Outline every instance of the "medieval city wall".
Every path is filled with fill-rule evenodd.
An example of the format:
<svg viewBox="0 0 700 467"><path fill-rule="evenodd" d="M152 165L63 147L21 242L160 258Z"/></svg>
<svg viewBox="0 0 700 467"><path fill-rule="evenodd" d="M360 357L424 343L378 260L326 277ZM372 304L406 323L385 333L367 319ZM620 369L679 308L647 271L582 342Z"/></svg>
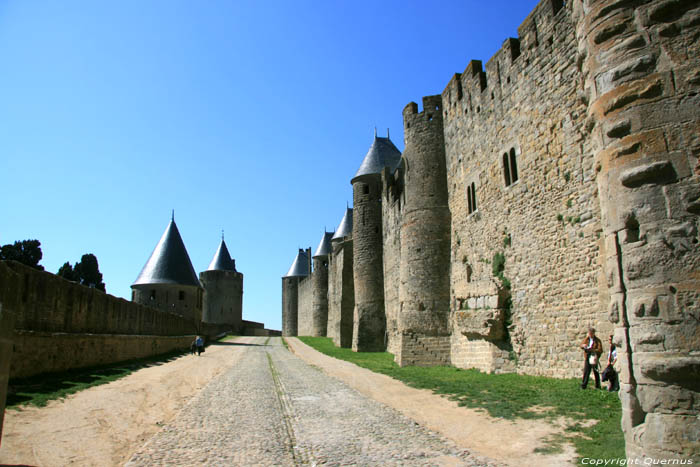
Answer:
<svg viewBox="0 0 700 467"><path fill-rule="evenodd" d="M305 276L307 277L300 278L298 284L298 336L314 336L313 319L313 311L312 307L314 291L313 288L314 283L311 276Z"/></svg>
<svg viewBox="0 0 700 467"><path fill-rule="evenodd" d="M39 271L16 262L0 262L0 280L2 295L0 299L4 313L10 313L14 316L13 349L9 378L25 377L37 374L109 363L150 356L188 347L197 330L192 322L177 315L163 312L112 296L93 288L88 288L43 271Z"/></svg>
<svg viewBox="0 0 700 467"><path fill-rule="evenodd" d="M395 355L398 350L398 316L400 309L399 291L401 250L400 231L402 207L405 202L403 191L403 178L401 173L402 169L398 169L392 175L386 167L382 174L383 191L382 198L383 265L384 281L384 296L386 317L387 351Z"/></svg>
<svg viewBox="0 0 700 467"><path fill-rule="evenodd" d="M334 242L332 252L329 258L328 289L328 309L327 336L331 338L336 346L350 348L352 343L354 299L353 264L353 240L344 241Z"/></svg>
<svg viewBox="0 0 700 467"><path fill-rule="evenodd" d="M585 140L586 108L580 97L582 78L576 62L576 38L570 10L557 1L542 1L519 28L519 39L508 39L482 70L481 62L472 61L463 73L455 75L443 92L444 120L449 201L452 218L451 286L452 290L452 362L459 367L478 367L486 371L515 370L524 373L563 377L579 376L583 358L577 344L590 324L604 337L613 331L604 307L607 291L601 271L602 247L600 213L593 157Z"/></svg>

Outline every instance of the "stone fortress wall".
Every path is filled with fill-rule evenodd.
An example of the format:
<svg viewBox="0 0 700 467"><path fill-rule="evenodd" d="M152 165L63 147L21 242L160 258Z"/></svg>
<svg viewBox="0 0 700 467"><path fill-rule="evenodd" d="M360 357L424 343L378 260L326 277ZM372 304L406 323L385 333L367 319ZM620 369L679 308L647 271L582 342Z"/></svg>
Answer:
<svg viewBox="0 0 700 467"><path fill-rule="evenodd" d="M700 453L700 433L697 428L700 372L698 215L700 211L700 96L700 5L691 1L542 0L518 29L519 38L509 38L485 66L475 60L450 80L441 95L424 97L421 112L413 102L404 109L405 150L399 168L382 170L380 183L370 176L353 183L356 218L352 237L335 246L329 260L327 335L338 345L367 351L383 331L385 347L401 365L449 364L492 372L514 372L559 377L580 377L583 356L578 346L588 326L594 326L604 343L612 333L621 355L623 420L628 455L635 457L675 458ZM343 300L352 287L355 303L351 326ZM376 220L375 188L380 190L381 220ZM383 301L383 320L374 319L376 305ZM372 260L381 259L381 278ZM382 301L373 290L382 283ZM374 240L381 232L381 247Z"/></svg>
<svg viewBox="0 0 700 467"><path fill-rule="evenodd" d="M541 2L519 28L519 39L508 39L483 69L480 61L471 61L464 72L453 77L442 94L449 204L452 215L451 260L452 362L460 366L480 368L489 371L512 370L516 358L518 372L560 377L578 376L582 354L576 345L589 325L594 325L603 339L613 331L606 315L607 290L602 269L600 209L592 154L586 132L586 108L579 96L583 81L576 62L576 39L570 11L557 2ZM502 263L505 282L494 274L494 267Z"/></svg>
<svg viewBox="0 0 700 467"><path fill-rule="evenodd" d="M48 272L36 270L16 262L0 262L0 284L3 312L14 315L13 350L8 378L21 378L43 373L93 366L154 355L188 347L197 331L192 321L175 314L140 305L69 281Z"/></svg>

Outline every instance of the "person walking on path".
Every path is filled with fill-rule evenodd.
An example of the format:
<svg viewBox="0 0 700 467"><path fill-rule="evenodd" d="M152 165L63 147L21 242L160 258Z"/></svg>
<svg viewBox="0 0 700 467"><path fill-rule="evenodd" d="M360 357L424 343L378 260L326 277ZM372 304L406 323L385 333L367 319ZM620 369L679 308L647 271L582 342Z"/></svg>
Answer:
<svg viewBox="0 0 700 467"><path fill-rule="evenodd" d="M590 327L586 336L579 347L584 351L585 359L581 389L586 389L590 375L591 370L593 371L595 379L595 387L600 390L600 375L598 369L598 360L603 351L601 340L595 336L595 328Z"/></svg>
<svg viewBox="0 0 700 467"><path fill-rule="evenodd" d="M204 342L201 336L197 335L195 340L195 344L197 349L197 355L200 356L200 355L204 350Z"/></svg>

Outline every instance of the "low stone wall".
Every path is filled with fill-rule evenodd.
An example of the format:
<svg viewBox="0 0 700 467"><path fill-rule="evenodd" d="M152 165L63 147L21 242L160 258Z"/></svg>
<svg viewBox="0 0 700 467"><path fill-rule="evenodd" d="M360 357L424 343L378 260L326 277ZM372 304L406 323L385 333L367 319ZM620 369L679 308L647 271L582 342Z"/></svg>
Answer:
<svg viewBox="0 0 700 467"><path fill-rule="evenodd" d="M0 303L0 442L1 438L5 407L11 360L13 356L13 346L12 339L14 323L14 317L12 313Z"/></svg>
<svg viewBox="0 0 700 467"><path fill-rule="evenodd" d="M161 335L178 336L195 334L197 330L194 322L175 314L140 305L64 279L48 272L37 270L13 261L0 261L0 283L4 283L17 275L16 286L7 291L7 297L14 305L10 308L16 316L15 329L48 332L141 335Z"/></svg>
<svg viewBox="0 0 700 467"><path fill-rule="evenodd" d="M148 357L189 348L195 335L177 336L151 336L129 335L51 333L15 330L14 335L14 352L10 367L10 379L24 378L44 373L58 372L72 369L89 367Z"/></svg>

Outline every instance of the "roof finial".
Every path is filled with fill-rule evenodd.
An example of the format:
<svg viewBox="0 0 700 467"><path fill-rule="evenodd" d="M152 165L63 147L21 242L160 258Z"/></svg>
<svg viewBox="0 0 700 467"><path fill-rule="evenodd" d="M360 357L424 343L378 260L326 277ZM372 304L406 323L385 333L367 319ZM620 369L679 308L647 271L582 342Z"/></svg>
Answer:
<svg viewBox="0 0 700 467"><path fill-rule="evenodd" d="M223 242L224 240L224 230L222 229L221 234L221 238Z"/></svg>
<svg viewBox="0 0 700 467"><path fill-rule="evenodd" d="M172 212L171 219L174 223L174 209L172 209Z"/></svg>
<svg viewBox="0 0 700 467"><path fill-rule="evenodd" d="M375 125L374 130L374 136L376 139L377 135L377 128Z"/></svg>
<svg viewBox="0 0 700 467"><path fill-rule="evenodd" d="M391 139L389 137L389 128L387 128L387 139Z"/></svg>

